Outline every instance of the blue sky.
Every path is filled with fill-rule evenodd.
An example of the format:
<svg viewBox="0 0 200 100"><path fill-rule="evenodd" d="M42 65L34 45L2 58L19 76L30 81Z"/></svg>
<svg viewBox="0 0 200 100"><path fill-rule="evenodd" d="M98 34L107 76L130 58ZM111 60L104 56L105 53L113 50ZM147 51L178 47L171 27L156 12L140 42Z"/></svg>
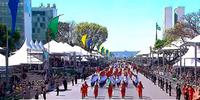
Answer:
<svg viewBox="0 0 200 100"><path fill-rule="evenodd" d="M157 22L163 30L164 8L168 6L172 6L174 10L177 6L184 6L186 13L197 11L200 9L200 0L32 0L32 7L39 7L41 2L45 5L48 3L52 4L55 3L58 10L58 14L64 14L64 16L60 17L60 21L68 21L66 22L74 21L77 23L88 21L89 22L94 22L107 27L109 35L107 40L104 44L105 47L111 51L122 51L126 50L130 51L139 50L149 49L149 46L153 44L155 40L155 23ZM162 30L158 33L159 38L162 38Z"/></svg>

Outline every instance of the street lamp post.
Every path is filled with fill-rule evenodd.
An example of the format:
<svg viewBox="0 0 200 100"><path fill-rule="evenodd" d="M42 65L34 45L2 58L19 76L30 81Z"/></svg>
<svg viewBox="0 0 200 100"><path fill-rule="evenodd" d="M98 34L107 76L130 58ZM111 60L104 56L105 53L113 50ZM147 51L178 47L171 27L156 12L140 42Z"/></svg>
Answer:
<svg viewBox="0 0 200 100"><path fill-rule="evenodd" d="M6 42L7 40L6 45L6 57L5 55L6 61L6 81L8 84L9 79L8 78L8 63L9 49L9 45L8 41L9 43L8 38L8 31L7 33Z"/></svg>

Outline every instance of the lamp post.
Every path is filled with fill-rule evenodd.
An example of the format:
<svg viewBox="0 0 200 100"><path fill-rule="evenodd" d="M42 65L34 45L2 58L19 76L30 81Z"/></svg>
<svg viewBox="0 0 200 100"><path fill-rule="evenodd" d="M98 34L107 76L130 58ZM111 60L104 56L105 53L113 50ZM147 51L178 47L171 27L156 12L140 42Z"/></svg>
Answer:
<svg viewBox="0 0 200 100"><path fill-rule="evenodd" d="M5 55L6 61L6 82L7 84L9 80L8 77L8 63L9 49L9 45L8 41L9 43L8 37L8 33L7 31L6 42L7 40L6 45L6 57Z"/></svg>

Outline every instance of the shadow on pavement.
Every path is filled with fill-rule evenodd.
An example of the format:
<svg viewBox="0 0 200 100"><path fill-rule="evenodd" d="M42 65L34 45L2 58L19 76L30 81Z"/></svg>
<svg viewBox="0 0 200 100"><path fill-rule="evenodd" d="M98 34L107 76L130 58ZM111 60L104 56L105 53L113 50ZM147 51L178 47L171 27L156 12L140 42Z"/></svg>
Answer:
<svg viewBox="0 0 200 100"><path fill-rule="evenodd" d="M145 96L141 97L145 100L153 100L149 97Z"/></svg>

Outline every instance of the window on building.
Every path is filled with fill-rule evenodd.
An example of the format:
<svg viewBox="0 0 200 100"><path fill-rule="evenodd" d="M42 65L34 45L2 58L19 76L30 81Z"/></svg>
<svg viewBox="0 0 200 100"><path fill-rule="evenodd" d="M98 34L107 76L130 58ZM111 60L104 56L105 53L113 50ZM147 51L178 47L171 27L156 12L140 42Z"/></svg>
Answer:
<svg viewBox="0 0 200 100"><path fill-rule="evenodd" d="M43 18L43 22L45 22L46 21L44 16Z"/></svg>
<svg viewBox="0 0 200 100"><path fill-rule="evenodd" d="M37 32L40 33L40 28L39 29L38 27Z"/></svg>
<svg viewBox="0 0 200 100"><path fill-rule="evenodd" d="M35 33L35 29L33 27L32 32Z"/></svg>
<svg viewBox="0 0 200 100"><path fill-rule="evenodd" d="M37 23L34 23L34 27L37 27Z"/></svg>
<svg viewBox="0 0 200 100"><path fill-rule="evenodd" d="M45 24L44 23L40 23L40 27L43 28L45 28Z"/></svg>
<svg viewBox="0 0 200 100"><path fill-rule="evenodd" d="M37 21L40 22L40 18L38 16Z"/></svg>

